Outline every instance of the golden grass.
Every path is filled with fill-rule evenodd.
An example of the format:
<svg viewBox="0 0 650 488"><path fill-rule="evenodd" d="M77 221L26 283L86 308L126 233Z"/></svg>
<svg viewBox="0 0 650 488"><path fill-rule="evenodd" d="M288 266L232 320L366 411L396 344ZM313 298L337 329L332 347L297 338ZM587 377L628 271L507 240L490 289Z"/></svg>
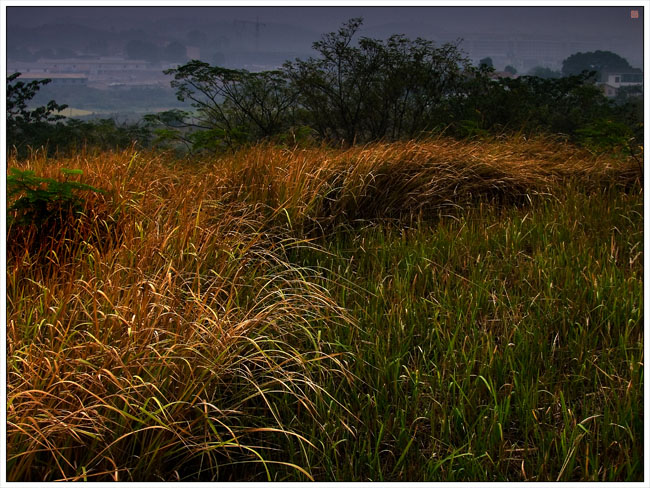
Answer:
<svg viewBox="0 0 650 488"><path fill-rule="evenodd" d="M291 150L266 146L257 146L224 161L219 159L215 164L222 172L217 178L221 183L221 198L227 201L243 201L266 204L274 211L285 213L291 224L309 222L319 227L358 220L402 218L431 213L450 205L460 205L482 197L513 201L527 200L534 194L549 192L555 184L572 178L586 185L600 186L604 182L631 182L639 175L633 162L602 155L598 156L569 144L542 138L527 140L513 138L493 141L459 141L447 138L438 138L423 142L375 143L346 150L315 148Z"/></svg>
<svg viewBox="0 0 650 488"><path fill-rule="evenodd" d="M313 334L314 324L331 321L353 324L343 309L309 276L316 271L295 267L284 256L288 247L313 245L303 238L305 231L367 219L421 217L449 205L461 205L479 197L519 200L537 193L549 193L556 182L576 177L586 184L635 178L631 163L596 155L544 139L459 142L442 138L424 142L376 144L344 150L321 148L298 149L258 146L232 156L194 162L177 161L164 154L125 152L81 153L72 158L50 159L39 153L22 162L9 158L8 166L34 170L38 176L57 178L62 167L83 169L83 182L109 191L106 195L88 194L85 211L73 227L49 242L32 242L34 235L10 229L7 262L7 342L8 346L7 417L8 479L12 481L225 479L224 466L242 461L259 462L278 436L293 436L300 444L310 445L297 426L287 426L277 413L279 404L309 411L319 423L315 401L330 394L319 385L319 376L336 374L352 382L344 362ZM306 475L308 467L292 466Z"/></svg>
<svg viewBox="0 0 650 488"><path fill-rule="evenodd" d="M311 377L321 364L331 369L338 362L313 341L309 331L313 320L348 320L327 294L307 280L308 273L289 265L264 234L256 230L259 224L247 209L223 207L211 197L206 179L187 170L169 167L161 158L109 153L86 159L55 161L34 158L25 165L44 175L54 175L59 167L73 166L83 169L88 179L111 191L113 197L91 196L86 214L78 220L94 227L93 239L76 239L68 233L55 242L13 247L8 259L8 413L9 479L19 480L137 479L145 473L164 479L178 466L189 466L210 479L235 449L245 459L257 457L266 446L246 443L246 437L279 432L296 437L279 422L255 421L259 410L273 412L273 397L284 396L309 411L314 397L323 394ZM102 204L113 209L109 219L100 211ZM295 349L308 342L309 348Z"/></svg>

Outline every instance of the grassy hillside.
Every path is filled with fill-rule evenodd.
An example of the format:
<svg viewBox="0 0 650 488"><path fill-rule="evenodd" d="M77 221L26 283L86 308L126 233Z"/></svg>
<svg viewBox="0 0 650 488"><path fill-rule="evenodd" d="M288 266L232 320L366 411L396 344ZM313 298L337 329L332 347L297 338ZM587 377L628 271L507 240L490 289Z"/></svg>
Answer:
<svg viewBox="0 0 650 488"><path fill-rule="evenodd" d="M351 149L254 147L233 155L191 162L156 153L80 153L69 159L49 159L37 153L23 162L10 159L7 166L33 170L39 176L59 178L61 168L81 168L83 176L70 177L108 191L84 193L85 208L75 219L52 224L46 237L38 228L11 226L8 231L7 276L7 479L14 481L67 480L172 481L318 480L323 481L640 481L643 477L643 191L636 162L592 153L547 139L462 142L441 138L423 142L376 144Z"/></svg>

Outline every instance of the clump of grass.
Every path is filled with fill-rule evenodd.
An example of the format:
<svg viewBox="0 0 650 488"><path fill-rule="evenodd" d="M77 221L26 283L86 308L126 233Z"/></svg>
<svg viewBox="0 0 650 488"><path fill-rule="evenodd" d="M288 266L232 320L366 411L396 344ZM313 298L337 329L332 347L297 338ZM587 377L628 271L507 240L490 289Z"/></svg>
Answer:
<svg viewBox="0 0 650 488"><path fill-rule="evenodd" d="M557 187L553 198L538 200L524 208L479 204L454 215L441 214L434 226L419 221L409 228L381 225L340 231L324 240L324 250L297 250L292 261L326 270L323 283L358 321L359 328L332 328L324 332L324 339L345 345L355 361L349 365L362 387L340 393L337 398L360 416L356 436L348 436L325 456L326 479L378 481L639 481L643 476L643 329L642 192L611 188L586 194L577 186ZM348 452L354 452L354 463L345 463Z"/></svg>
<svg viewBox="0 0 650 488"><path fill-rule="evenodd" d="M19 252L20 249L33 253L38 253L45 249L60 251L64 242L73 239L77 241L91 237L93 224L100 216L106 216L105 199L101 198L105 192L101 188L96 188L74 179L84 173L80 170L61 168L62 175L58 179L37 177L33 171L10 168L7 180L7 220L9 240L9 253ZM87 215L82 212L84 200L91 197L92 205L86 205Z"/></svg>
<svg viewBox="0 0 650 488"><path fill-rule="evenodd" d="M313 331L317 324L349 320L344 311L333 302L322 287L312 284L309 270L301 270L282 257L291 240L276 249L260 231L255 214L229 209L210 199L195 178L183 178L160 160L147 160L125 154L108 154L91 164L80 164L91 178L101 179L114 190L114 217L120 221L121 239L99 245L69 237L69 252L61 254L49 249L36 256L14 251L7 261L8 287L8 479L25 481L226 479L236 476L271 477L270 463L281 463L283 456L272 456L280 439L290 435L307 449L311 443L277 409L296 409L315 415L314 401L329 395L317 383L324 376L339 375L340 361L322 341L316 341ZM43 160L31 162L39 172L52 171L47 165L70 164ZM241 462L260 463L265 469L253 469L248 476L239 466ZM311 476L305 468L285 461L284 467Z"/></svg>
<svg viewBox="0 0 650 488"><path fill-rule="evenodd" d="M107 191L81 208L85 232L66 231L56 245L49 239L35 253L21 245L7 247L7 476L11 481L90 480L148 481L335 480L472 480L638 480L643 470L640 457L642 386L642 193L635 163L588 152L546 139L461 142L440 138L422 142L376 144L344 150L324 148L294 149L259 146L211 161L180 161L164 154L127 152L81 153L69 159L51 160L39 153L14 166L54 179L62 167L81 169L85 183Z"/></svg>
<svg viewBox="0 0 650 488"><path fill-rule="evenodd" d="M387 143L375 143L342 151L324 148L313 148L290 150L268 146L257 146L218 163L222 180L221 198L265 204L278 216L300 232L320 229L322 234L338 224L372 220L408 220L435 215L441 210L482 200L520 204L527 203L538 194L547 195L557 185L570 180L580 181L582 188L594 188L617 183L629 185L639 176L634 162L601 154L596 155L567 144L542 138L527 141L514 138L500 140L467 142L439 137L427 141Z"/></svg>

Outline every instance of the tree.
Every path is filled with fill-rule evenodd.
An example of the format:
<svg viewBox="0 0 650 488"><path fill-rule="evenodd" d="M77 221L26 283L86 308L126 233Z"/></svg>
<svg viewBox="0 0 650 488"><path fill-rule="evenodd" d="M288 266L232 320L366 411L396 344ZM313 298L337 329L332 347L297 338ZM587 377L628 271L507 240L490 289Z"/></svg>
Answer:
<svg viewBox="0 0 650 488"><path fill-rule="evenodd" d="M322 40L313 43L313 48L321 53L321 59L310 58L306 61L297 60L284 66L285 71L300 94L302 104L309 113L309 121L325 139L354 141L360 110L357 96L360 87L367 83L367 76L354 71L353 64L358 55L350 46L354 35L362 23L361 19L352 19L337 32L325 35Z"/></svg>
<svg viewBox="0 0 650 488"><path fill-rule="evenodd" d="M60 105L51 99L46 105L32 109L27 106L41 87L51 82L51 79L36 80L29 82L17 81L21 73L17 72L7 77L6 100L6 126L7 148L15 147L19 151L28 145L36 146L46 143L49 132L47 124L65 118L57 113L65 109L68 105Z"/></svg>
<svg viewBox="0 0 650 488"><path fill-rule="evenodd" d="M566 77L524 76L494 80L491 60L485 57L477 68L452 44L437 45L425 39L409 39L402 35L394 35L385 40L356 36L362 24L362 18L348 20L338 31L326 34L313 44L316 56L286 62L281 70L257 73L214 66L195 60L165 72L174 76L173 84L178 100L191 103L194 112L173 111L148 117L156 126L159 139L178 138L191 149L234 149L243 144L265 138L279 138L297 126L311 128L322 140L347 145L378 140L411 139L446 127L452 135L469 136L513 131L561 133L573 137L600 119L614 116L609 102L593 82L593 74L588 72ZM541 68L533 73L555 75L551 70Z"/></svg>
<svg viewBox="0 0 650 488"><path fill-rule="evenodd" d="M307 121L324 139L348 144L384 138L396 139L404 137L414 137L431 128L447 100L456 94L464 72L469 69L469 63L451 43L438 48L430 41L422 39L411 40L401 35L395 35L384 41L362 37L355 46L352 40L362 24L362 18L348 20L339 30L325 35L312 46L321 56L285 63L284 70L299 94L299 102L307 117Z"/></svg>
<svg viewBox="0 0 650 488"><path fill-rule="evenodd" d="M610 51L598 51L583 53L579 52L570 56L563 61L562 66L562 73L564 76L577 75L584 71L595 71L597 74L597 79L600 80L602 73L609 71L623 71L627 72L631 71L640 72L640 70L631 67L626 59Z"/></svg>
<svg viewBox="0 0 650 488"><path fill-rule="evenodd" d="M6 134L8 150L15 150L18 157L24 157L28 152L28 148L46 148L49 154L72 151L81 146L89 146L107 149L131 147L136 141L141 147L150 143L150 134L148 129L137 124L119 126L111 119L84 121L71 119L61 122L65 117L58 113L68 107L51 100L45 105L33 109L29 107L40 88L49 83L50 79L36 80L26 83L18 79L21 73L14 73L7 78L7 87Z"/></svg>
<svg viewBox="0 0 650 488"><path fill-rule="evenodd" d="M486 66L490 68L494 68L492 59L489 57L485 57L479 61L479 66Z"/></svg>
<svg viewBox="0 0 650 488"><path fill-rule="evenodd" d="M518 73L517 72L516 68L510 65L507 65L504 69L504 71L514 75Z"/></svg>
<svg viewBox="0 0 650 488"><path fill-rule="evenodd" d="M583 73L579 75L553 79L545 79L533 76L521 76L517 78L503 78L487 83L480 77L476 78L473 91L458 104L457 109L463 111L453 117L458 121L472 121L478 129L493 132L520 130L526 133L551 132L574 136L580 128L610 113L609 103L599 88L591 82L590 73Z"/></svg>
<svg viewBox="0 0 650 488"><path fill-rule="evenodd" d="M173 75L172 87L176 89L177 98L181 101L189 101L194 108L196 115L190 118L188 113L179 111L169 112L147 118L150 122L158 123L167 128L173 128L187 143L195 149L216 147L220 142L233 149L243 142L266 138L282 133L292 125L296 94L281 71L270 71L254 73L243 70L227 69L196 60L191 61L174 69L165 70L165 74Z"/></svg>

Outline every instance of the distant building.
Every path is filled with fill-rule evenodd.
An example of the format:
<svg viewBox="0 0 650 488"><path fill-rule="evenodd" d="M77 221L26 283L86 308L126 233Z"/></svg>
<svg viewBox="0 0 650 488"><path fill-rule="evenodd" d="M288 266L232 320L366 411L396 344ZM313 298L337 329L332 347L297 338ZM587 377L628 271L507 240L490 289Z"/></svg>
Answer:
<svg viewBox="0 0 650 488"><path fill-rule="evenodd" d="M604 93L608 97L615 97L618 93L620 88L629 87L643 87L643 73L637 72L610 72L606 73L604 72L601 76L602 81L600 85Z"/></svg>
<svg viewBox="0 0 650 488"><path fill-rule="evenodd" d="M69 73L58 73L36 72L22 73L18 79L28 82L36 80L51 79L51 85L58 85L56 86L66 85L83 86L87 85L88 78L85 74Z"/></svg>
<svg viewBox="0 0 650 488"><path fill-rule="evenodd" d="M26 72L37 71L49 73L84 73L90 75L94 75L118 72L139 72L152 69L151 63L141 60L133 60L118 58L96 58L92 59L74 58L69 59L42 59L32 62L8 62L8 68L21 72Z"/></svg>
<svg viewBox="0 0 650 488"><path fill-rule="evenodd" d="M643 74L639 72L613 72L611 73L603 73L601 78L603 82L613 87L618 88L622 86L628 86L643 85Z"/></svg>
<svg viewBox="0 0 650 488"><path fill-rule="evenodd" d="M65 75L72 80L68 75L78 75L77 80L85 79L89 86L100 88L106 88L111 83L121 83L139 85L149 85L168 86L169 80L167 76L163 74L161 65L142 60L134 60L115 57L101 57L97 58L43 59L34 62L14 61L7 61L7 72L19 72L33 77L48 78L55 79L55 75ZM57 80L57 84L66 82ZM65 77L56 78L62 81Z"/></svg>

